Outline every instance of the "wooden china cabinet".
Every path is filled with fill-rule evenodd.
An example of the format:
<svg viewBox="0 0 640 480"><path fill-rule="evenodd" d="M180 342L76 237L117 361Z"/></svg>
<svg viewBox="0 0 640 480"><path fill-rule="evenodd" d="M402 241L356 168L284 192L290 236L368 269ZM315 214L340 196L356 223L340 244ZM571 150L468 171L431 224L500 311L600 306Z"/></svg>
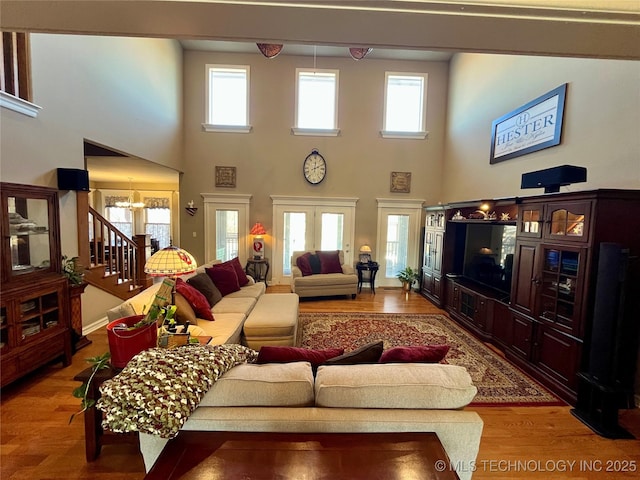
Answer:
<svg viewBox="0 0 640 480"><path fill-rule="evenodd" d="M5 386L50 361L61 359L66 367L71 363L72 352L67 280L61 273L60 231L58 193L56 189L18 184L2 183L0 187L2 218L0 225L1 243L1 257L0 338L1 386Z"/></svg>
<svg viewBox="0 0 640 480"><path fill-rule="evenodd" d="M423 259L421 285L421 293L435 303L436 305L441 306L443 301L443 260L445 229L446 225L445 208L442 206L426 207L425 228L425 232L423 250Z"/></svg>
<svg viewBox="0 0 640 480"><path fill-rule="evenodd" d="M597 272L598 247L603 242L613 242L630 249L633 255L640 253L640 236L633 217L640 206L640 191L597 190L593 191L524 198L519 206L513 278L511 296L512 342L506 352L508 356L554 389L573 402L577 391L579 371L584 368L588 354Z"/></svg>

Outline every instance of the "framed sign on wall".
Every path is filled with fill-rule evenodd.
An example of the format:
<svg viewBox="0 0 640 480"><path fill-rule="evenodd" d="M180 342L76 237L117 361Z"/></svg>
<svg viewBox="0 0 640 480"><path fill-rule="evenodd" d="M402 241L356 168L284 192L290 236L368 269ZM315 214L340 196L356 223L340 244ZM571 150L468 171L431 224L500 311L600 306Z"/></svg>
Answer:
<svg viewBox="0 0 640 480"><path fill-rule="evenodd" d="M492 122L490 164L494 164L543 149L555 146L560 143L567 85L566 83L558 87Z"/></svg>

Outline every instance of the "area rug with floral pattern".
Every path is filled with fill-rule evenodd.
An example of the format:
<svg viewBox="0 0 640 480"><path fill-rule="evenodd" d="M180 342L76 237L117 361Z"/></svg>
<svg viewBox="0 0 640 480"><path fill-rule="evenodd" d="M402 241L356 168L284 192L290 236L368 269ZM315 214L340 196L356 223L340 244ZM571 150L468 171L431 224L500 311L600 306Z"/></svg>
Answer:
<svg viewBox="0 0 640 480"><path fill-rule="evenodd" d="M449 364L465 366L479 391L471 405L545 405L565 405L563 402L523 372L444 315L436 314L334 313L300 313L299 322L298 346L315 349L334 348L344 348L346 353L370 342L383 341L385 350L391 347L400 346L446 344L450 349L444 361Z"/></svg>

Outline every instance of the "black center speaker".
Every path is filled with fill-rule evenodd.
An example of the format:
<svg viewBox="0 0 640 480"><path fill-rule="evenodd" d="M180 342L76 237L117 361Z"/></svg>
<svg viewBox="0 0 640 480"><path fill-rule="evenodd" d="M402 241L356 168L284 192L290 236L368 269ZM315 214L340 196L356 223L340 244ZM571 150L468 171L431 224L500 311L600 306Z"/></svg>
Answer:
<svg viewBox="0 0 640 480"><path fill-rule="evenodd" d="M58 190L89 191L89 178L87 170L66 168L57 168L58 186Z"/></svg>
<svg viewBox="0 0 640 480"><path fill-rule="evenodd" d="M569 165L564 165L556 167L522 174L521 185L521 189L535 188L539 188L543 187L545 193L551 193L558 192L561 186L565 186L574 183L578 183L585 182L587 178L587 168Z"/></svg>

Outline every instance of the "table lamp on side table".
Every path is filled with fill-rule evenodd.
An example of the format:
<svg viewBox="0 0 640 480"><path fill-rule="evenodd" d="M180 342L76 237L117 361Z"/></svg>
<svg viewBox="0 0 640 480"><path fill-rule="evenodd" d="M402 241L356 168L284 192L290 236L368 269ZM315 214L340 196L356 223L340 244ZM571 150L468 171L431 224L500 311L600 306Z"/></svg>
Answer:
<svg viewBox="0 0 640 480"><path fill-rule="evenodd" d="M267 233L265 228L260 222L256 222L249 233L254 236L253 245L253 256L255 260L258 260L264 258L264 239L261 237Z"/></svg>

